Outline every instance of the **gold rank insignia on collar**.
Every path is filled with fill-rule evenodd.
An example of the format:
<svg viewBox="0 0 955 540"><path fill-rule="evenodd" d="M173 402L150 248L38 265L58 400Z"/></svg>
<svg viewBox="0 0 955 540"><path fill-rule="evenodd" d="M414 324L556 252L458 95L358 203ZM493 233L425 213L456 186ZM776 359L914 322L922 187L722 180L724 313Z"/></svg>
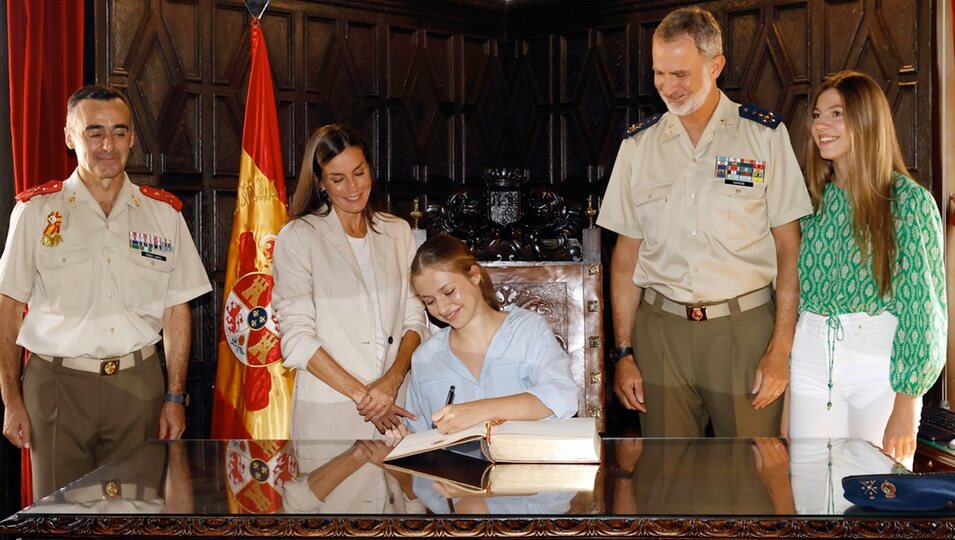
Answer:
<svg viewBox="0 0 955 540"><path fill-rule="evenodd" d="M630 126L626 131L624 135L624 139L632 137L641 131L654 125L662 118L662 114L656 114Z"/></svg>
<svg viewBox="0 0 955 540"><path fill-rule="evenodd" d="M739 106L739 117L747 119L774 129L783 121L783 116L753 104L747 104Z"/></svg>

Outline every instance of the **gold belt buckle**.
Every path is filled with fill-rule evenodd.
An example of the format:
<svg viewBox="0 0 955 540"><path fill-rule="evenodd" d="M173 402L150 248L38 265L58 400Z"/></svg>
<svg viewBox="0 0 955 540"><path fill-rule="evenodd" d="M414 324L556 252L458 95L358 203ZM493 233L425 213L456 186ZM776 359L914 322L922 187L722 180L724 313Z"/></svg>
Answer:
<svg viewBox="0 0 955 540"><path fill-rule="evenodd" d="M105 496L111 498L118 497L122 495L122 490L121 485L118 481L114 480L110 480L103 483L103 489Z"/></svg>
<svg viewBox="0 0 955 540"><path fill-rule="evenodd" d="M707 320L706 306L700 305L685 305L687 319L694 321L703 321Z"/></svg>
<svg viewBox="0 0 955 540"><path fill-rule="evenodd" d="M108 376L113 375L119 370L119 359L113 359L101 363L100 368L100 374Z"/></svg>

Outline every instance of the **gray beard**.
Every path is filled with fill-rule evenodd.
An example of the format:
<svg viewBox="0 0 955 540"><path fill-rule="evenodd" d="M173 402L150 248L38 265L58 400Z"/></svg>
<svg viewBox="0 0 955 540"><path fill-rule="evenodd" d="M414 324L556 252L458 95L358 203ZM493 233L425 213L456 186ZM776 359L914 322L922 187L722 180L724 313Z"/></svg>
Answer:
<svg viewBox="0 0 955 540"><path fill-rule="evenodd" d="M660 95L670 113L679 117L688 116L694 113L702 107L706 99L712 88L713 84L712 79L705 75L705 70L703 76L703 84L699 91L693 93L682 105L676 105L672 103L665 97L661 93Z"/></svg>

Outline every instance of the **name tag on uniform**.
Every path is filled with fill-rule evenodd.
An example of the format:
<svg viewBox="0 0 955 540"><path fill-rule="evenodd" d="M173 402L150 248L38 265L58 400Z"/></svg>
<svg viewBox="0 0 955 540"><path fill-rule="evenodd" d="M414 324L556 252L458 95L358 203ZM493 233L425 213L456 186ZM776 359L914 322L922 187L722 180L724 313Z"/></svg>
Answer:
<svg viewBox="0 0 955 540"><path fill-rule="evenodd" d="M723 179L725 184L740 186L751 187L756 183L763 183L765 175L765 161L741 158L718 156L716 159L716 167L715 174L717 178Z"/></svg>
<svg viewBox="0 0 955 540"><path fill-rule="evenodd" d="M168 258L162 253L171 253L173 248L171 240L155 235L130 231L129 234L129 248L139 251L141 256L158 260L164 261Z"/></svg>

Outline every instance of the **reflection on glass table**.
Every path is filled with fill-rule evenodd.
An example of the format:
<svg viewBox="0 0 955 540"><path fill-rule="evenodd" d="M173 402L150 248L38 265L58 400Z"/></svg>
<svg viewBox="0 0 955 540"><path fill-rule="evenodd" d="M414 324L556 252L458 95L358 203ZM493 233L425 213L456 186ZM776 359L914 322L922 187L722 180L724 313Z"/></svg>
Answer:
<svg viewBox="0 0 955 540"><path fill-rule="evenodd" d="M414 477L413 492L429 511L434 514L550 515L581 514L588 508L593 511L599 508L594 498L594 490L600 465L587 463L566 464L548 463L493 463L486 461L478 443L461 444L453 450L438 450L387 462L386 469L407 472Z"/></svg>
<svg viewBox="0 0 955 540"><path fill-rule="evenodd" d="M458 470L440 464L432 471L383 460L390 448L383 441L150 441L21 511L18 515L121 515L160 514L187 516L266 515L409 515L457 513L595 517L612 516L836 516L854 512L842 495L840 480L845 475L897 472L898 466L865 441L765 439L604 439L600 466L581 467L492 465L479 460Z"/></svg>
<svg viewBox="0 0 955 540"><path fill-rule="evenodd" d="M613 497L613 514L662 515L840 515L852 505L842 495L841 477L848 474L901 472L905 470L869 443L861 440L844 440L808 439L789 441L778 438L751 439L620 439L615 444L616 479Z"/></svg>

